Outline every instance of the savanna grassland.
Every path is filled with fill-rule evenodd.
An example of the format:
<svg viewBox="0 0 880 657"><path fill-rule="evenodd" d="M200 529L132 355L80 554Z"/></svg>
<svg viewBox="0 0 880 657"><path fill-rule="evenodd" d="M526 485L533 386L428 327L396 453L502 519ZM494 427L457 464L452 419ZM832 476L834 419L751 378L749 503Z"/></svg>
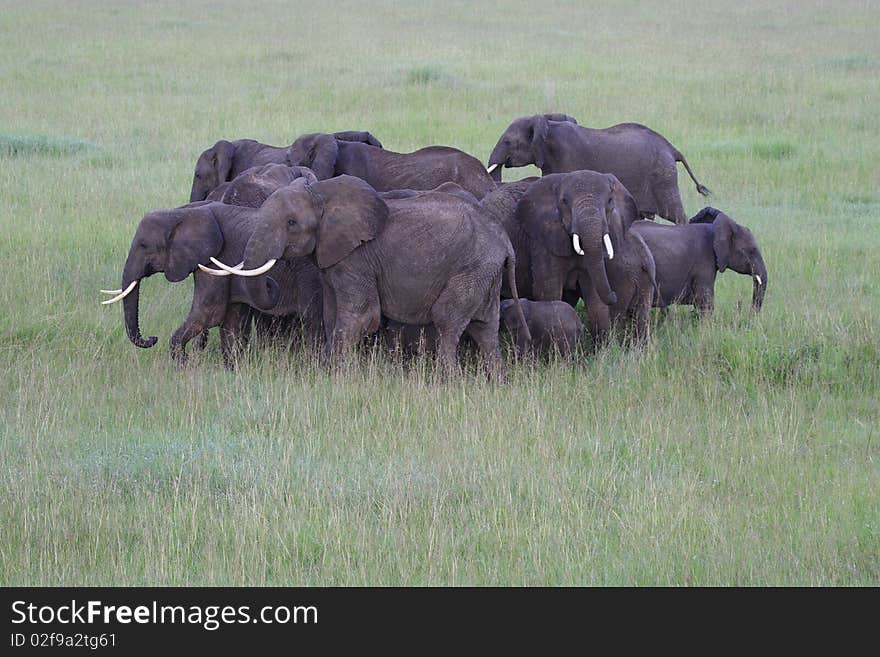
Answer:
<svg viewBox="0 0 880 657"><path fill-rule="evenodd" d="M867 2L442 2L253 2L3 2L0 8L0 585L280 585L443 584L880 585L880 56L880 5ZM394 151L446 143L485 158L512 117L559 110L594 128L634 120L659 130L685 154L717 206L755 231L769 270L769 287L760 317L749 315L751 280L728 272L718 278L715 317L700 323L687 307L656 318L651 344L641 353L614 348L575 363L511 364L506 385L494 385L471 373L452 383L437 383L428 363L402 369L367 351L357 371L330 376L309 355L266 346L252 349L234 375L223 370L217 334L182 373L170 361L166 341L189 308L192 280L170 285L160 274L142 283L141 326L161 342L151 350L134 349L125 336L120 306L101 307L100 287L117 287L133 230L145 211L186 203L196 156L219 138L244 138L285 145L305 132L368 129ZM706 205L680 167L679 182L689 215ZM532 168L505 172L506 181L532 173Z"/></svg>

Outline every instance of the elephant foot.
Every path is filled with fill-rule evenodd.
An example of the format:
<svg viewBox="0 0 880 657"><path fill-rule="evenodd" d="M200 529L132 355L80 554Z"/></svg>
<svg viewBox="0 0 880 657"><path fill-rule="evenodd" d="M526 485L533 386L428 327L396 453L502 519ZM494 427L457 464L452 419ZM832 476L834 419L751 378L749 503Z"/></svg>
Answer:
<svg viewBox="0 0 880 657"><path fill-rule="evenodd" d="M193 344L193 348L200 351L205 349L208 343L209 335L209 331L205 330L196 338Z"/></svg>

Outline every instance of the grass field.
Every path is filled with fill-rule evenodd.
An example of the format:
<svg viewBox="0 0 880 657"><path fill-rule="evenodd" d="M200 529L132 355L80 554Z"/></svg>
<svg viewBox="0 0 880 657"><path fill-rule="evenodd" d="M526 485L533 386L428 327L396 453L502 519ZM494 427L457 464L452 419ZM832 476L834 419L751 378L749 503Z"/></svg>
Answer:
<svg viewBox="0 0 880 657"><path fill-rule="evenodd" d="M1 2L0 7L0 367L0 585L284 585L439 584L880 585L880 84L880 7L869 2L435 3L242 3ZM151 350L136 350L125 337L120 306L100 307L98 287L116 287L135 226L146 211L185 203L197 154L219 138L251 138L282 145L307 132L366 128L397 152L437 143L459 147L484 159L511 118L553 109L594 127L635 120L657 129L679 148L714 195L709 201L754 230L770 273L761 316L749 317L750 279L729 272L718 279L715 317L702 323L682 307L656 325L650 346L641 354L615 348L576 364L514 365L502 387L470 375L448 385L435 383L428 368L396 369L371 353L357 372L333 377L316 367L309 355L254 349L235 375L222 368L217 335L184 373L172 368L166 341L188 310L192 286L155 276L142 284L141 326L161 342ZM689 215L705 205L682 170L679 179ZM535 171L506 171L505 180Z"/></svg>

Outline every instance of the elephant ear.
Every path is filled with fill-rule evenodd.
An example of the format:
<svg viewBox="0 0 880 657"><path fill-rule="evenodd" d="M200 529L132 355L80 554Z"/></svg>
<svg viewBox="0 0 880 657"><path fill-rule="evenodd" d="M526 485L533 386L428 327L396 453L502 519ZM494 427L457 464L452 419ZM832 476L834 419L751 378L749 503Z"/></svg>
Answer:
<svg viewBox="0 0 880 657"><path fill-rule="evenodd" d="M318 267L324 269L331 267L345 258L362 244L375 239L384 227L388 214L388 207L372 187L360 179L345 174L310 187L310 191L317 195L322 212L317 235L316 255Z"/></svg>
<svg viewBox="0 0 880 657"><path fill-rule="evenodd" d="M515 213L515 223L519 224L531 240L539 243L552 254L561 257L572 256L571 237L563 225L562 216L558 206L558 182L550 177L544 177L532 184L517 205Z"/></svg>
<svg viewBox="0 0 880 657"><path fill-rule="evenodd" d="M623 184L612 174L606 174L612 191L612 213L609 223L613 224L619 224L620 240L628 232L633 223L639 219L639 211L635 200Z"/></svg>
<svg viewBox="0 0 880 657"><path fill-rule="evenodd" d="M177 282L186 278L200 263L207 264L210 257L218 254L223 246L222 232L209 206L187 209L183 209L170 228L166 241L167 257L164 274L169 282Z"/></svg>
<svg viewBox="0 0 880 657"><path fill-rule="evenodd" d="M561 113L545 113L544 116L547 120L551 121L564 122L568 122L577 125L577 121L572 117L568 115Z"/></svg>
<svg viewBox="0 0 880 657"><path fill-rule="evenodd" d="M338 145L337 140L333 134L321 134L316 137L310 149L308 158L307 165L314 173L318 180L325 180L334 177L335 173L336 161L338 154Z"/></svg>
<svg viewBox="0 0 880 657"><path fill-rule="evenodd" d="M235 155L235 147L231 142L224 140L219 140L212 148L209 156L211 165L217 175L218 184L229 180Z"/></svg>
<svg viewBox="0 0 880 657"><path fill-rule="evenodd" d="M380 148L383 148L381 142L368 131L344 131L333 133L337 140L362 143Z"/></svg>
<svg viewBox="0 0 880 657"><path fill-rule="evenodd" d="M701 210L691 218L690 218L688 223L692 224L701 223L713 223L720 211L712 207L705 207Z"/></svg>
<svg viewBox="0 0 880 657"><path fill-rule="evenodd" d="M736 226L732 219L722 213L718 213L713 223L714 230L713 247L716 261L716 265L719 272L724 272L727 267L732 249Z"/></svg>
<svg viewBox="0 0 880 657"><path fill-rule="evenodd" d="M546 158L546 141L549 131L549 121L542 115L536 115L532 118L531 129L531 148L536 166L543 170Z"/></svg>

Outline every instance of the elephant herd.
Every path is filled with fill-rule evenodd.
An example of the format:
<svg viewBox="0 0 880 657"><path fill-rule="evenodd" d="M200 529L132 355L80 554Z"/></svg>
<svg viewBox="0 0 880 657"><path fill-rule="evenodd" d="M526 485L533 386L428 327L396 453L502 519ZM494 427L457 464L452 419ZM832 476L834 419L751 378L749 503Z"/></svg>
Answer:
<svg viewBox="0 0 880 657"><path fill-rule="evenodd" d="M464 335L479 350L490 377L504 376L498 330L509 332L518 353L557 352L569 356L588 336L591 348L601 347L615 327L631 345L647 342L651 308L690 303L703 315L712 311L715 276L727 268L753 277L753 310L760 310L767 284L767 271L753 234L719 210L706 207L688 221L678 189L676 163L681 161L700 193L708 195L679 151L659 134L640 124L622 124L602 130L584 128L568 115L553 113L515 119L502 134L485 165L454 147L430 146L408 154L386 150L371 133L355 131L303 135L286 148L249 140L219 141L197 158L189 204L147 213L137 227L123 270L121 289L104 291L107 305L122 300L127 337L138 347L152 347L158 338L141 336L139 317L139 281L160 271L173 283L194 275L191 311L169 340L174 363L185 366L187 343L205 346L209 329L218 326L224 363L231 368L252 330L280 331L321 351L324 363L334 364L366 337L379 335L394 354L422 349L434 352L444 372L458 371L458 346ZM501 169L536 164L543 176L501 183ZM575 308L582 300L587 331ZM646 221L660 215L676 225Z"/></svg>

